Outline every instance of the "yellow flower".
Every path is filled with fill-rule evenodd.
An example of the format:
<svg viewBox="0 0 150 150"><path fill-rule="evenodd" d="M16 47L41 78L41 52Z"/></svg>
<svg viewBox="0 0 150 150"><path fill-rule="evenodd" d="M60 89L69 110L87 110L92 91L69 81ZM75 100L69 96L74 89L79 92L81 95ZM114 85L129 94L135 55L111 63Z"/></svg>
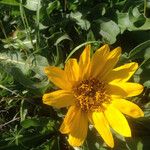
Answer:
<svg viewBox="0 0 150 150"><path fill-rule="evenodd" d="M137 83L127 82L137 69L138 68L138 64L134 62L125 64L125 65L113 69L116 64L117 63L121 53L121 48L117 48L111 51L110 50L108 45L105 45L100 48L94 53L92 58L90 58L90 44L84 50L81 55L78 63L77 59L70 58L65 65L64 71L57 67L51 66L45 68L45 72L50 80L57 86L61 89L57 91L45 94L44 94L43 98L43 102L48 105L58 108L67 107L68 111L60 128L61 133L69 135L68 140L70 145L74 146L78 146L82 145L87 135L88 127L88 123L92 123L107 145L114 148L114 142L112 134L110 128L111 128L118 133L123 136L127 137L131 137L131 131L127 121L123 114L136 118L144 115L142 110L135 104L125 99L126 98L139 95L143 90L143 86Z"/></svg>

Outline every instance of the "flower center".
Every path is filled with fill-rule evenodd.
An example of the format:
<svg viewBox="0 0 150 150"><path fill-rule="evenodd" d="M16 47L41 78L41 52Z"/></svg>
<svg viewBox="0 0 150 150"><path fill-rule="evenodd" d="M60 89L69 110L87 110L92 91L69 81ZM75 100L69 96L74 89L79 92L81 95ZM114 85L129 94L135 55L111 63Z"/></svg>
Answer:
<svg viewBox="0 0 150 150"><path fill-rule="evenodd" d="M107 93L106 88L106 84L104 82L100 82L100 81L94 78L93 79L85 80L84 80L74 88L74 94L76 98L76 102L77 106L81 106L79 107L84 111L102 111L104 108L104 104L106 103L110 103L110 97Z"/></svg>

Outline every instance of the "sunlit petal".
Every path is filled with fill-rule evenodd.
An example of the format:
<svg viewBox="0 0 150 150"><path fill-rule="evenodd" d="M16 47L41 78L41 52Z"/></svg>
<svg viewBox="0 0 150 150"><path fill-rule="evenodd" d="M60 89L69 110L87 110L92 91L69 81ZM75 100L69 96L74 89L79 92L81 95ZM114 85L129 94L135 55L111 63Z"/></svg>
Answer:
<svg viewBox="0 0 150 150"><path fill-rule="evenodd" d="M123 99L114 99L112 102L113 106L119 110L123 113L134 118L143 117L144 115L143 111L139 108L139 106L127 100Z"/></svg>
<svg viewBox="0 0 150 150"><path fill-rule="evenodd" d="M107 60L108 54L109 56L109 51L110 51L109 47L107 44L103 46L96 51L93 55L91 62L91 69L90 73L91 75L89 76L93 77L91 78L96 77L101 73L104 66Z"/></svg>
<svg viewBox="0 0 150 150"><path fill-rule="evenodd" d="M51 66L45 67L45 70L44 70L48 77L51 82L52 82L57 86L62 89L67 90L71 89L71 85L67 78L67 76L65 72L66 71L64 71L57 67Z"/></svg>
<svg viewBox="0 0 150 150"><path fill-rule="evenodd" d="M79 63L80 75L82 79L86 78L89 76L88 72L89 74L88 70L89 72L90 60L90 53L91 45L87 45L84 50L80 56Z"/></svg>
<svg viewBox="0 0 150 150"><path fill-rule="evenodd" d="M115 83L109 84L108 92L110 95L124 97L129 97L136 96L142 93L143 89L143 86L137 83L125 82L126 83L122 82L120 82L116 84Z"/></svg>
<svg viewBox="0 0 150 150"><path fill-rule="evenodd" d="M68 60L65 65L65 72L67 76L68 81L71 83L73 83L79 80L79 66L77 62L77 59L72 59L72 58Z"/></svg>
<svg viewBox="0 0 150 150"><path fill-rule="evenodd" d="M104 66L103 65L103 69L101 73L101 75L100 73L98 78L101 80L104 80L105 78L112 70L117 63L121 54L121 49L122 48L118 47L116 48L110 52L107 58L106 57L107 60Z"/></svg>
<svg viewBox="0 0 150 150"><path fill-rule="evenodd" d="M62 124L61 123L60 129L59 129L61 133L66 134L70 132L70 127L74 118L75 117L78 110L76 106L70 106L70 108L69 108L67 113Z"/></svg>
<svg viewBox="0 0 150 150"><path fill-rule="evenodd" d="M111 133L109 125L103 113L104 112L93 112L92 117L94 125L94 126L97 130L106 143L107 144L111 147L113 148L114 146L114 142L113 137Z"/></svg>
<svg viewBox="0 0 150 150"><path fill-rule="evenodd" d="M76 112L76 114L72 120L71 124L70 125L70 131L68 140L69 144L75 147L77 146L81 146L83 143L87 135L88 125L88 121L87 116L85 112L81 111L81 109L78 109Z"/></svg>
<svg viewBox="0 0 150 150"><path fill-rule="evenodd" d="M107 82L124 82L128 81L137 69L138 68L138 64L134 62L130 63L129 63L121 66L114 69L105 77Z"/></svg>
<svg viewBox="0 0 150 150"><path fill-rule="evenodd" d="M131 131L127 121L123 114L118 110L114 107L110 105L105 111L104 113L111 127L117 132L122 135L126 137L131 137Z"/></svg>
<svg viewBox="0 0 150 150"><path fill-rule="evenodd" d="M67 107L74 104L75 100L74 96L71 92L63 90L59 90L54 92L48 93L43 95L43 103L48 105L56 107L56 108Z"/></svg>

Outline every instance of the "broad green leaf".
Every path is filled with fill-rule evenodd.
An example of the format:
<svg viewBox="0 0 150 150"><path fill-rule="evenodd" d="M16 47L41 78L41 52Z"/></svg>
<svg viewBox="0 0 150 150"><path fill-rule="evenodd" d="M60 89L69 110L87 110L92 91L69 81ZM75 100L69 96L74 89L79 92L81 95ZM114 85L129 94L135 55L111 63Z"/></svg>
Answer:
<svg viewBox="0 0 150 150"><path fill-rule="evenodd" d="M7 43L4 45L4 49L5 47L6 49L12 47L16 49L33 49L33 45L32 44L33 42L33 44L36 43L36 40L32 40L32 41L31 43L31 40L26 40L28 39L23 40L21 39L17 39L20 37L16 37L18 38L11 43L4 40L2 41Z"/></svg>
<svg viewBox="0 0 150 150"><path fill-rule="evenodd" d="M19 68L24 74L28 74L29 70L32 70L37 73L43 76L44 74L44 67L48 66L49 64L46 58L40 55L33 55L29 56L26 60L24 57L25 56L21 54L23 53L17 52L12 53L8 52L2 52L4 53L0 53L0 63L4 64L4 65L8 64L8 65L11 69L11 65L13 65L15 67Z"/></svg>
<svg viewBox="0 0 150 150"><path fill-rule="evenodd" d="M41 77L45 76L44 69L45 67L49 66L48 60L44 57L40 55L33 55L32 57L31 55L27 61L28 63L28 61L33 63L32 67L31 65L31 70L32 70L36 73L40 75Z"/></svg>
<svg viewBox="0 0 150 150"><path fill-rule="evenodd" d="M149 30L150 28L150 20L149 18L145 18L145 16L141 13L139 11L137 7L133 8L134 9L130 8L129 11L130 12L124 12L126 13L118 12L117 10L117 12L118 26L120 27L121 31L122 34L125 30L134 31L145 30Z"/></svg>
<svg viewBox="0 0 150 150"><path fill-rule="evenodd" d="M26 0L26 4L25 7L30 10L35 11L36 11L41 8L41 0Z"/></svg>
<svg viewBox="0 0 150 150"><path fill-rule="evenodd" d="M146 0L144 0L144 13L147 18L150 18L150 1Z"/></svg>
<svg viewBox="0 0 150 150"><path fill-rule="evenodd" d="M82 28L80 29L87 30L90 28L90 22L88 20L84 19L82 13L80 12L73 12L75 13L71 12L70 17L72 19Z"/></svg>
<svg viewBox="0 0 150 150"><path fill-rule="evenodd" d="M118 26L114 21L106 19L99 19L95 21L98 26L99 24L100 30L99 28L99 33L102 37L102 40L107 43L112 44L116 42L116 38L117 36L120 32L120 30Z"/></svg>
<svg viewBox="0 0 150 150"><path fill-rule="evenodd" d="M18 68L12 67L14 68L11 68L10 72L12 76L13 76L16 81L17 81L26 88L32 91L29 92L31 92L37 95L37 96L43 94L43 93L47 87L49 82L47 81L49 80L45 80L36 82L32 81L32 79L23 74Z"/></svg>
<svg viewBox="0 0 150 150"><path fill-rule="evenodd" d="M48 66L49 65L47 60L45 57L38 55L32 55L25 60L21 54L22 53L17 52L15 53L0 53L0 63L4 65L5 66L5 70L13 76L15 80L25 87L26 88L32 90L32 92L37 94L39 95L45 91L49 83L48 80L45 79L46 76L44 72L44 67ZM30 74L32 71L34 74L34 76L31 74L32 76L31 78Z"/></svg>
<svg viewBox="0 0 150 150"><path fill-rule="evenodd" d="M29 62L25 63L27 62L21 57L21 53L17 52L12 53L8 52L2 52L4 53L0 53L0 63L4 64L5 65L7 64L9 66L13 65L14 66L20 69L21 69L21 71L25 74L27 74L28 71L32 65L32 62L27 61Z"/></svg>
<svg viewBox="0 0 150 150"><path fill-rule="evenodd" d="M17 0L0 0L0 3L3 4L10 5L19 6L19 2L18 4Z"/></svg>
<svg viewBox="0 0 150 150"><path fill-rule="evenodd" d="M117 12L118 24L118 25L120 28L121 29L121 33L122 33L126 30L130 28L132 25L132 23L130 22L128 13L125 13Z"/></svg>

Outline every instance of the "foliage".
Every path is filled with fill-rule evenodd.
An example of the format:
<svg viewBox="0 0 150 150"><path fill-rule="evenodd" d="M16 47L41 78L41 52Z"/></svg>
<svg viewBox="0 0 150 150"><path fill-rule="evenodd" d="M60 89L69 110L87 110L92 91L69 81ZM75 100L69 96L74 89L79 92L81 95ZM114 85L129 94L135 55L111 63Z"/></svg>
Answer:
<svg viewBox="0 0 150 150"><path fill-rule="evenodd" d="M133 132L133 137L124 139L115 133L115 146L114 150L148 150L150 146L149 140L150 136L150 59L150 2L147 0L97 0L93 1L89 0L39 0L0 0L0 99L0 150L24 150L28 149L37 150L47 150L51 149L60 150L72 150L73 148L69 146L65 136L59 133L59 129L65 110L57 110L43 104L41 98L46 91L52 91L56 88L53 84L49 82L43 71L44 67L49 65L54 65L63 68L65 61L71 57L78 57L86 43L91 43L93 51L102 44L107 43L112 45L112 47L121 46L123 50L119 64L123 64L131 61L135 61L139 63L139 69L133 77L134 81L143 84L145 88L143 93L138 97L131 100L141 106L145 113L145 118L134 119L128 118L129 123ZM83 146L75 149L84 150L110 150L96 134L94 130L90 130L88 136L87 140Z"/></svg>

